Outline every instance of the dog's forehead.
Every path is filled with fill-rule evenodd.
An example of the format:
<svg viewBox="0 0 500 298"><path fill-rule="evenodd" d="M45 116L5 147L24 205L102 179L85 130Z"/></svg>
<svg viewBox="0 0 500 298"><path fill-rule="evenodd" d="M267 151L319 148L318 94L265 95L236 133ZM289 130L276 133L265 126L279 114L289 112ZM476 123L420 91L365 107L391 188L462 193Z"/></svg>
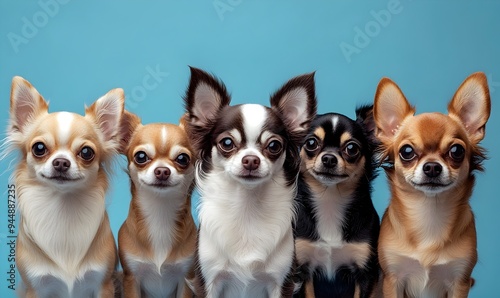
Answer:
<svg viewBox="0 0 500 298"><path fill-rule="evenodd" d="M343 115L335 113L326 114L317 116L311 125L310 134L314 135L322 141L323 146L338 147L351 138L360 138L359 134L361 133L359 126L351 119Z"/></svg>
<svg viewBox="0 0 500 298"><path fill-rule="evenodd" d="M70 144L75 138L86 139L97 139L97 135L92 124L87 121L84 117L76 113L64 112L55 112L47 115L38 123L36 123L36 128L34 132L35 135L45 135L50 134L54 140L57 146L65 146Z"/></svg>
<svg viewBox="0 0 500 298"><path fill-rule="evenodd" d="M190 150L190 144L187 135L183 129L176 125L167 123L152 123L143 126L137 129L132 138L129 147L134 148L146 144L154 146L157 153L164 155L168 155L171 149L175 146L180 146Z"/></svg>
<svg viewBox="0 0 500 298"><path fill-rule="evenodd" d="M215 135L230 131L237 130L241 136L242 142L260 142L264 132L268 132L272 134L282 134L284 131L283 123L279 117L268 107L257 104L241 104L243 105L227 106L221 112L214 131Z"/></svg>
<svg viewBox="0 0 500 298"><path fill-rule="evenodd" d="M414 137L418 137L420 142L429 144L434 143L439 144L444 138L449 137L459 138L464 140L468 137L463 126L450 117L440 113L424 113L410 118L404 123L403 128L402 137L407 138Z"/></svg>

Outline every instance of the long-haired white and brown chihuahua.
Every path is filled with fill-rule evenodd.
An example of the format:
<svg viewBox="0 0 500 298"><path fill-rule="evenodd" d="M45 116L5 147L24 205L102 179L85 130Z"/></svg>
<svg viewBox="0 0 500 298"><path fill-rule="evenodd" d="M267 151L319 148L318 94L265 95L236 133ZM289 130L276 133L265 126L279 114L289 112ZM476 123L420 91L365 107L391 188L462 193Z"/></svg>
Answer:
<svg viewBox="0 0 500 298"><path fill-rule="evenodd" d="M386 171L391 189L391 201L382 219L378 250L380 264L383 271L383 292L385 297L467 297L472 282L471 273L477 261L476 236L474 217L469 203L474 183L474 170L481 170L485 152L479 145L485 134L485 126L490 114L490 100L486 76L482 73L475 73L468 77L458 89L448 106L448 115L437 113L426 113L414 116L415 110L409 103L398 86L388 78L382 79L376 91L374 106L374 116L377 128L377 134L383 144L383 161L387 163Z"/></svg>
<svg viewBox="0 0 500 298"><path fill-rule="evenodd" d="M119 145L120 123L124 107L124 96L122 88L111 90L86 109L85 116L67 112L48 113L48 104L32 85L21 77L13 77L10 102L10 122L8 130L8 141L12 149L20 151L21 155L14 177L17 188L18 208L21 215L17 241L17 264L26 288L26 297L114 297L113 275L118 260L116 247L105 208L105 196L108 185L107 171Z"/></svg>
<svg viewBox="0 0 500 298"><path fill-rule="evenodd" d="M196 244L196 228L191 213L191 193L193 188L195 155L192 150L182 122L180 126L164 123L157 123L142 125L139 118L126 111L124 125L128 127L129 133L122 139L123 143L122 153L127 156L132 196L128 217L120 229L118 238L120 259L124 272L124 294L125 298L140 297L189 297L193 295L185 282L186 275L191 271Z"/></svg>
<svg viewBox="0 0 500 298"><path fill-rule="evenodd" d="M199 297L292 297L294 286L292 276L295 258L292 224L294 217L294 200L300 161L298 149L316 112L314 74L301 75L290 80L271 97L271 108L256 104L230 105L230 97L223 83L202 70L191 68L191 78L185 99L188 116L188 131L200 158L196 170L196 181L201 197L199 212L200 223L196 259L196 274L195 285Z"/></svg>

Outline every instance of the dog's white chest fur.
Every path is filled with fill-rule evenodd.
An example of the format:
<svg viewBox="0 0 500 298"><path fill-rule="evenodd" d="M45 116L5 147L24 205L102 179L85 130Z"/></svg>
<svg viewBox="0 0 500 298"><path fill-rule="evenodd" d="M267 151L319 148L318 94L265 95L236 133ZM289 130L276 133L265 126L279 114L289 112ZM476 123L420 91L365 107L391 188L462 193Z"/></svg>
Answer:
<svg viewBox="0 0 500 298"><path fill-rule="evenodd" d="M145 291L148 297L182 297L179 295L183 292L184 286L184 279L192 264L193 259L190 257L178 260L174 263L165 263L159 267L152 261L132 256L128 256L128 264L136 277L142 286L141 288Z"/></svg>
<svg viewBox="0 0 500 298"><path fill-rule="evenodd" d="M139 207L145 219L145 223L147 227L150 241L155 259L147 261L155 264L158 272L165 261L172 248L174 242L176 223L179 209L184 202L186 196L182 195L180 196L174 193L173 194L159 195L153 195L149 193L142 194L139 194ZM182 191L178 193L184 194Z"/></svg>
<svg viewBox="0 0 500 298"><path fill-rule="evenodd" d="M275 183L280 186L264 185L254 189L246 189L222 175L208 174L199 185L201 193L200 218L199 253L200 263L209 297L259 297L271 293L272 297L279 297L281 289L281 285L291 267L294 249L293 235L291 226L293 215L293 199L295 192L294 187L283 187L287 183L281 175L267 183Z"/></svg>
<svg viewBox="0 0 500 298"><path fill-rule="evenodd" d="M189 270L192 263L192 256L182 259L177 260L173 263L166 263L167 258L172 249L174 242L176 223L179 209L184 202L185 198L184 192L179 192L182 196L176 195L177 191L176 189L172 195L159 195L155 196L150 193L139 193L139 206L145 220L153 253L153 258L148 258L129 255L127 257L129 267L142 285L142 289L147 292L148 297L179 297L177 294L183 291L184 278Z"/></svg>
<svg viewBox="0 0 500 298"><path fill-rule="evenodd" d="M310 265L314 268L320 269L329 279L333 278L337 269L341 266L354 263L359 266L363 266L371 253L370 246L366 243L349 243L343 240L343 228L345 212L349 202L349 198L341 196L337 188L333 186L313 197L313 205L315 213L317 232L320 238L318 241L306 246L299 246L307 249L298 249L297 253L300 260L305 258L309 260ZM302 256L299 254L308 254L308 256Z"/></svg>
<svg viewBox="0 0 500 298"><path fill-rule="evenodd" d="M69 278L66 273L58 268L50 266L32 266L30 272L46 273L31 277L31 283L36 291L38 297L71 297L76 298L99 297L101 296L100 291L106 270L105 266L94 264L81 269L77 279Z"/></svg>
<svg viewBox="0 0 500 298"><path fill-rule="evenodd" d="M433 298L444 297L456 280L460 278L465 270L468 266L468 260L464 259L457 259L451 260L447 258L438 259L433 266L424 267L416 258L420 258L416 252L413 257L399 256L398 259L400 262L393 264L391 270L401 282L405 285L406 293L413 297L428 297Z"/></svg>
<svg viewBox="0 0 500 298"><path fill-rule="evenodd" d="M106 269L99 266L91 266L87 264L83 268L81 263L87 253L92 242L103 219L105 208L104 197L102 191L98 189L84 197L77 194L63 194L44 187L31 186L19 192L19 209L21 213L24 231L56 265L34 262L28 266L28 274L35 279L48 275L52 275L64 283L71 293L72 288L85 287L85 280L92 284L101 282ZM42 285L47 283L47 277L39 281Z"/></svg>
<svg viewBox="0 0 500 298"><path fill-rule="evenodd" d="M313 204L315 212L317 225L317 231L322 241L333 247L339 247L343 245L342 234L342 228L345 210L348 203L346 199L341 197L337 190L330 187L329 189L319 195L315 196L313 200Z"/></svg>

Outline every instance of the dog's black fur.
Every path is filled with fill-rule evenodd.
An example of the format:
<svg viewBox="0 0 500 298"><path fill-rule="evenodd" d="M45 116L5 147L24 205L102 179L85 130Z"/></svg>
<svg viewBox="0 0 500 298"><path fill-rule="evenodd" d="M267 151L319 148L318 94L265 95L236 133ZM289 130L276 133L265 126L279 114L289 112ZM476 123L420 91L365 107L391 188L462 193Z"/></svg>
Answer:
<svg viewBox="0 0 500 298"><path fill-rule="evenodd" d="M309 268L308 264L301 264L296 278L302 280L304 284L300 290L294 297L305 297L305 283L313 279L314 292L316 297L353 297L357 284L361 293L360 297L369 297L379 277L379 268L377 256L377 246L379 231L379 218L371 200L372 182L376 175L376 167L374 155L378 146L374 133L374 127L372 113L372 106L363 106L356 110L358 120L354 121L342 115L331 113L317 116L313 122L309 131L310 137L320 125L326 133L320 149L313 154L303 149L308 158L312 158L316 155L321 153L325 148L339 148L341 135L347 131L361 144L361 156L354 162L358 162L362 155L365 159L364 168L364 177L351 183L357 183L356 190L351 197L343 215L342 238L345 242L368 242L371 249L371 254L365 266L359 267L355 264L346 264L338 268L333 279L329 281L320 269ZM304 178L305 169L302 168L299 176L297 202L298 208L298 215L296 225L294 230L296 238L301 238L313 242L321 240L317 230L317 222L315 216L315 212L311 198L313 194L310 187ZM337 116L339 120L334 130L331 120L333 116Z"/></svg>

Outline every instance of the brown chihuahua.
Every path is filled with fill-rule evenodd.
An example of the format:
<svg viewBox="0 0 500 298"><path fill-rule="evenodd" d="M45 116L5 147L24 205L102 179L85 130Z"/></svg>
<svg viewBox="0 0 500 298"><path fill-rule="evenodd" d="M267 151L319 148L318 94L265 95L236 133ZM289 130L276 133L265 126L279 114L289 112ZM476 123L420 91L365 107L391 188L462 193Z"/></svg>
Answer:
<svg viewBox="0 0 500 298"><path fill-rule="evenodd" d="M124 297L191 297L192 293L185 282L185 278L192 268L196 242L196 228L191 213L191 192L193 188L194 172L194 155L182 122L179 126L166 123L140 124L140 118L126 111L123 131L130 132L122 138L122 153L127 156L132 196L128 217L119 231L119 253L124 272Z"/></svg>
<svg viewBox="0 0 500 298"><path fill-rule="evenodd" d="M389 206L382 219L378 250L383 275L383 297L467 297L472 282L471 273L477 261L476 236L474 217L469 203L474 183L473 170L483 170L481 163L485 157L484 151L479 145L485 134L485 126L490 114L490 99L486 77L483 73L474 73L464 81L448 105L448 115L437 113L426 113L414 116L415 108L410 105L397 85L388 78L381 79L375 96L374 113L378 136L382 142L382 162L389 164L386 168L392 196Z"/></svg>

